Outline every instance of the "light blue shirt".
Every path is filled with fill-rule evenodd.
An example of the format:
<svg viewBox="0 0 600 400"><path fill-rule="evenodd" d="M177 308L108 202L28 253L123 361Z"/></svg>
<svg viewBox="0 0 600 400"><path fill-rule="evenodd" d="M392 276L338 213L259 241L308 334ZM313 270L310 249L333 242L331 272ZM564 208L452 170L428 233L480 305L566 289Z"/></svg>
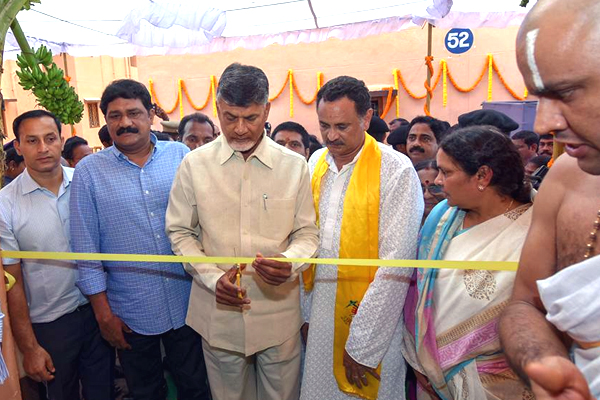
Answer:
<svg viewBox="0 0 600 400"><path fill-rule="evenodd" d="M155 135L150 136L155 145L153 152L143 167L139 167L113 146L84 158L77 166L72 183L71 210L71 230L73 251L88 253L146 254L172 255L171 244L165 233L165 215L172 183L180 163L189 150L186 146L180 143L157 141ZM181 263L107 262L91 261L78 261L80 277L77 284L84 294L89 295L106 292L112 312L120 318L135 332L145 335L155 335L184 326L191 287L191 278L185 271Z"/></svg>
<svg viewBox="0 0 600 400"><path fill-rule="evenodd" d="M73 168L62 167L63 173L63 182L59 190L58 196L34 181L26 170L0 192L0 244L3 250L12 251L35 251L70 252L69 217L69 200ZM21 262L24 285L32 323L44 323L53 321L87 303L86 299L75 284L78 277L77 265L72 261L62 261L3 258L3 264L8 265Z"/></svg>

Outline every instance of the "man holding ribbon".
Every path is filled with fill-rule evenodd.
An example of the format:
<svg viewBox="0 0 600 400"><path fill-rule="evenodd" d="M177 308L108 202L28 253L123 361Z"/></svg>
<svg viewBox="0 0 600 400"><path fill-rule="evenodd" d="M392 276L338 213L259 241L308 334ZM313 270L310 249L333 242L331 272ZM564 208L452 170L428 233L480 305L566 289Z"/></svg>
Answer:
<svg viewBox="0 0 600 400"><path fill-rule="evenodd" d="M186 256L257 257L244 269L240 280L237 266L202 262L186 264L186 269L194 278L186 322L203 336L203 346L213 398L217 400L295 400L299 394L300 352L300 329L302 322L300 314L298 273L303 264L270 260L263 257L291 258L311 258L317 249L318 240L308 167L303 157L277 144L265 135L264 128L269 112L267 76L259 68L233 63L222 73L217 90L217 111L223 135L188 154L180 166L171 191L166 219L167 231L175 253Z"/></svg>
<svg viewBox="0 0 600 400"><path fill-rule="evenodd" d="M327 148L316 152L309 161L312 177L312 188L320 229L319 258L376 259L410 259L416 257L417 237L424 206L418 177L408 157L380 143L365 133L373 113L368 89L362 81L345 75L329 81L317 94L317 111L322 136ZM402 309L413 270L405 268L385 268L319 264L303 273L305 288L309 292L305 302L304 315L309 324L306 359L301 395L301 399L349 399L357 396L366 399L404 399L406 369L400 350L402 335Z"/></svg>

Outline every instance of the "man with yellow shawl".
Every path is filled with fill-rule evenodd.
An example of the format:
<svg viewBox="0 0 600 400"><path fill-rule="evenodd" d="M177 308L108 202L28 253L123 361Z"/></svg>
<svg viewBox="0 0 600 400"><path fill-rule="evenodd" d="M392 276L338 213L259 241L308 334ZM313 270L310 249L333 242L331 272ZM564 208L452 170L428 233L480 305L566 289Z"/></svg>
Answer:
<svg viewBox="0 0 600 400"><path fill-rule="evenodd" d="M362 81L344 75L329 81L317 94L317 109L322 137L327 148L316 152L309 161L312 178L312 186L320 232L319 258L378 259L410 259L415 257L418 232L423 211L423 198L418 178L408 157L376 141L365 133L373 113L368 89ZM412 271L402 268L355 267L342 265L319 265L307 270L303 277L306 292L303 314L309 325L305 367L301 395L302 400L323 399L332 400L354 398L389 400L404 399L405 367L400 350L403 323L402 310Z"/></svg>

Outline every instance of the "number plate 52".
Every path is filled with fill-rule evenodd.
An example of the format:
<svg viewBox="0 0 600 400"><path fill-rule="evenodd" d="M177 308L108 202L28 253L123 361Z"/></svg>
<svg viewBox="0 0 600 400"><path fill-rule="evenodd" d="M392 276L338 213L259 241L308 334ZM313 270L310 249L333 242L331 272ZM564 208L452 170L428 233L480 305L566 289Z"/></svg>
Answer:
<svg viewBox="0 0 600 400"><path fill-rule="evenodd" d="M446 49L450 52L454 54L460 54L464 53L470 49L473 45L474 38L473 33L470 29L462 29L457 28L449 30L445 38L445 43Z"/></svg>

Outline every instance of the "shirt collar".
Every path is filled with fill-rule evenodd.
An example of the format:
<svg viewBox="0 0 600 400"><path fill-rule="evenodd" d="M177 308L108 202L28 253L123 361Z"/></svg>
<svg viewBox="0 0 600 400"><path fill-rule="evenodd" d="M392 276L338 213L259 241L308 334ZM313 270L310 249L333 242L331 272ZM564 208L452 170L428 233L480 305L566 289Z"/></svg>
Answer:
<svg viewBox="0 0 600 400"><path fill-rule="evenodd" d="M26 168L21 175L21 189L23 196L39 189L42 190L48 190L42 187L31 177ZM68 173L65 167L61 166L63 177L62 188L63 190L59 191L59 196L69 186L72 178L72 173Z"/></svg>
<svg viewBox="0 0 600 400"><path fill-rule="evenodd" d="M258 146L254 151L248 158L249 159L255 157L262 163L266 166L271 169L273 168L273 163L272 156L270 150L271 145L270 141L271 139L267 137L265 132L263 132L262 139ZM235 153L240 153L232 149L223 134L215 140L221 140L222 145L219 154L219 161L221 165L230 159Z"/></svg>
<svg viewBox="0 0 600 400"><path fill-rule="evenodd" d="M344 165L341 170L338 170L337 166L333 157L329 151L327 152L326 157L326 161L329 165L329 169L336 173L339 173L348 169L352 167L357 162L361 155L364 148L364 143L359 151L350 163Z"/></svg>
<svg viewBox="0 0 600 400"><path fill-rule="evenodd" d="M158 142L157 138L151 131L150 133L150 139L153 145L152 154L146 162L147 163L152 159L158 150L157 142ZM125 160L129 160L127 156L125 155L113 144L113 145L109 147L110 151L119 159Z"/></svg>

